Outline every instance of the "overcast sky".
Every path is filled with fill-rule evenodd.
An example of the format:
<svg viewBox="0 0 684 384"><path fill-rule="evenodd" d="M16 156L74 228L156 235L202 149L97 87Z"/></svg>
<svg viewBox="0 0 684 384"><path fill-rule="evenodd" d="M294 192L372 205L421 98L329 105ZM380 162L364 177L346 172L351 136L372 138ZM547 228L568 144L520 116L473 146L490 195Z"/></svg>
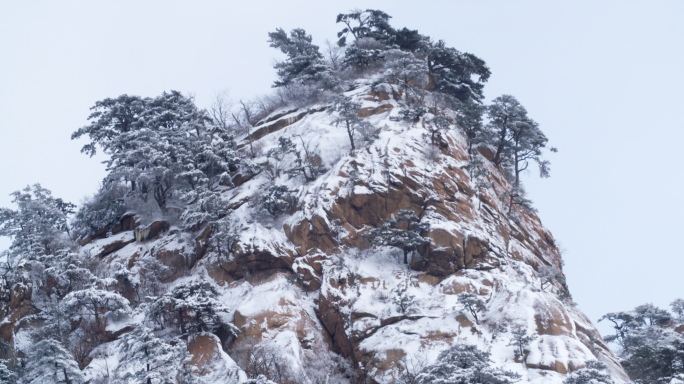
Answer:
<svg viewBox="0 0 684 384"><path fill-rule="evenodd" d="M109 1L16 1L0 1L0 206L10 206L10 192L38 182L58 196L76 203L95 191L105 172L100 158L91 159L78 152L84 143L70 141L71 132L84 125L93 102L125 93L150 97L170 89L194 93L198 104L206 108L215 92L227 88L235 100L267 93L275 76L271 64L281 56L267 44L267 33L277 28L305 28L319 45L336 37L335 15L356 7L381 9L393 16L392 26L414 29L485 59L493 73L484 93L489 100L503 93L516 95L560 152L551 156L552 178L540 180L530 173L524 181L543 221L565 248L565 271L574 299L593 321L608 311L626 310L648 301L665 308L676 297L684 297L684 258L681 244L684 214L682 158L684 138L684 1L675 1L413 1Z"/></svg>

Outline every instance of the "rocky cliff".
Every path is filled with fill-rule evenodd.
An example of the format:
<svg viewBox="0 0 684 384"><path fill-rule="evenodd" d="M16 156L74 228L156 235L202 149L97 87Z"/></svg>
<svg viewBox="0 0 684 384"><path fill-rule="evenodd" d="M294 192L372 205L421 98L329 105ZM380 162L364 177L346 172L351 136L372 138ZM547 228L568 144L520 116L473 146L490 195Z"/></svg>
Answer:
<svg viewBox="0 0 684 384"><path fill-rule="evenodd" d="M562 259L554 238L534 213L523 212L513 221L499 197L511 188L499 168L489 164L491 187L478 192L464 169L468 156L465 138L457 128L444 133L436 151L430 144L422 121L396 121L400 92L389 85L375 85L361 80L347 95L364 104L359 113L380 130L374 143L350 152L346 130L334 126L324 104L304 109L277 111L253 130L242 142L260 149L262 156L284 136L316 148L317 161L326 172L311 182L275 174L278 184L286 185L293 202L290 212L274 218L259 211L256 201L274 182L266 171L253 176L234 175L235 188L225 190L236 236L229 253L207 252L208 232L187 233L160 221L152 223L144 241L136 241L136 218L127 217L109 238L102 233L84 241L81 250L111 266L118 262L140 274L139 259L154 257L170 267L162 281L170 285L200 276L211 277L221 288L221 299L232 309L229 318L240 330L238 336L207 334L190 341L189 348L205 379L239 382L245 378L239 363L244 349L262 345L279 354L293 370L303 369L309 360L338 354L347 359L362 378L375 383L399 383L406 371L434 361L439 353L454 343L469 343L491 352L495 365L521 373L524 382L561 382L567 373L584 366L588 360L598 359L606 364L618 383L629 379L588 318L573 305L560 278L543 287L539 269L546 266L562 271ZM362 235L402 210L410 210L429 226L430 243L412 253L409 265L402 264L402 252L396 248L372 246ZM12 292L10 321L0 326L3 339L19 342L21 333L13 321L29 312L26 302L31 292ZM513 328L520 327L536 337L517 358L510 343ZM475 293L487 303L476 318L458 302L458 293ZM114 365L104 345L85 371L96 378L104 360ZM114 338L138 318L108 324ZM404 306L397 305L396 297L401 290L407 298ZM482 156L492 156L487 148L481 148ZM265 155L254 160L266 163Z"/></svg>

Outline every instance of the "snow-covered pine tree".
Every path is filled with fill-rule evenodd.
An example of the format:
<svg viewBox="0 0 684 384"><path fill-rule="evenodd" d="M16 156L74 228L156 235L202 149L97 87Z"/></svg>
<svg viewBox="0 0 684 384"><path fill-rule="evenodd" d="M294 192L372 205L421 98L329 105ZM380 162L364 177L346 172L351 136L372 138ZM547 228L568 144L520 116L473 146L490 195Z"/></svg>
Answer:
<svg viewBox="0 0 684 384"><path fill-rule="evenodd" d="M361 103L353 101L351 97L343 95L338 95L333 101L333 105L328 109L328 113L337 113L337 117L333 120L333 124L339 127L341 125L346 129L350 142L352 150L355 150L355 146L354 142L355 138L355 131L362 125L363 119L358 116L358 112L361 108Z"/></svg>
<svg viewBox="0 0 684 384"><path fill-rule="evenodd" d="M599 321L607 320L613 323L615 334L603 337L607 342L616 342L621 348L619 355L622 359L622 366L633 381L642 383L669 382L674 378L684 375L684 337L673 330L671 326L673 317L667 310L661 309L651 304L643 304L630 311L609 313L600 318Z"/></svg>
<svg viewBox="0 0 684 384"><path fill-rule="evenodd" d="M96 327L100 327L104 326L106 322L105 315L108 313L126 313L130 312L129 301L122 296L116 293L92 287L90 288L72 292L65 296L61 303L61 309L75 320L87 320L91 318Z"/></svg>
<svg viewBox="0 0 684 384"><path fill-rule="evenodd" d="M376 10L368 9L364 11L359 9L355 9L346 14L338 14L336 22L342 23L346 26L337 34L339 46L343 47L347 45L347 37L351 34L355 41L364 38L371 38L377 41L382 42L386 45L391 45L394 34L394 30L389 24L389 20L391 16L380 10Z"/></svg>
<svg viewBox="0 0 684 384"><path fill-rule="evenodd" d="M458 344L441 353L435 363L423 369L415 378L415 384L451 383L456 384L476 384L480 383L497 384L511 384L519 381L520 375L513 372L493 367L491 360L491 353L479 350L475 345Z"/></svg>
<svg viewBox="0 0 684 384"><path fill-rule="evenodd" d="M393 291L393 295L392 302L399 307L401 313L405 315L407 311L415 302L415 296L407 293L407 287L399 287Z"/></svg>
<svg viewBox="0 0 684 384"><path fill-rule="evenodd" d="M447 47L444 41L439 41L432 44L428 50L427 59L428 75L435 90L448 94L463 102L473 99L478 101L483 99L483 93L484 83L487 82L491 73L485 62L481 59L474 55L469 53L463 53L453 48Z"/></svg>
<svg viewBox="0 0 684 384"><path fill-rule="evenodd" d="M428 83L427 68L425 60L416 57L413 53L400 50L401 49L391 49L384 53L385 62L383 69L383 75L386 82L396 84L404 93L404 99L408 105L412 105L423 104L426 93L424 90Z"/></svg>
<svg viewBox="0 0 684 384"><path fill-rule="evenodd" d="M431 241L429 237L424 237L420 234L429 230L429 223L421 223L421 220L410 210L401 210L398 214L396 219L386 219L384 224L380 227L371 229L362 236L373 244L391 246L402 249L404 256L404 264L408 264L408 254L417 250L419 246L427 244ZM406 226L400 229L399 225Z"/></svg>
<svg viewBox="0 0 684 384"><path fill-rule="evenodd" d="M64 347L60 342L49 338L38 342L32 346L31 351L24 360L24 364L19 381L20 384L44 384L49 383L62 384L80 384L84 382L84 378L76 362L72 356Z"/></svg>
<svg viewBox="0 0 684 384"><path fill-rule="evenodd" d="M18 376L14 371L8 368L8 360L0 360L0 384L16 384Z"/></svg>
<svg viewBox="0 0 684 384"><path fill-rule="evenodd" d="M443 138L443 136L449 129L451 125L448 120L446 116L440 116L436 116L429 120L425 122L425 128L427 129L430 139L431 144L438 147Z"/></svg>
<svg viewBox="0 0 684 384"><path fill-rule="evenodd" d="M540 280L540 287L543 292L546 286L553 284L554 280L560 282L558 283L564 284L565 280L561 272L557 269L552 266L541 265L538 272Z"/></svg>
<svg viewBox="0 0 684 384"><path fill-rule="evenodd" d="M169 292L154 300L147 308L147 317L160 325L173 324L177 326L182 334L216 331L220 326L232 333L237 334L238 330L234 325L224 322L219 313L229 312L229 308L217 299L219 293L216 287L208 281L200 280L177 285Z"/></svg>
<svg viewBox="0 0 684 384"><path fill-rule="evenodd" d="M43 260L59 251L67 248L69 244L68 233L67 215L72 212L73 204L66 203L61 199L52 197L52 193L38 184L27 187L21 191L16 191L11 194L13 198L12 202L19 209L13 210L6 208L0 208L0 236L12 237L12 242L9 249L9 256L14 259L19 258L30 260Z"/></svg>
<svg viewBox="0 0 684 384"><path fill-rule="evenodd" d="M92 198L87 199L78 209L72 221L72 225L75 230L75 234L79 240L83 239L94 234L99 230L106 229L108 233L115 227L126 212L126 206L124 198L129 189L124 183L108 181L105 179L104 183L110 183L109 185L103 184Z"/></svg>
<svg viewBox="0 0 684 384"><path fill-rule="evenodd" d="M295 202L288 188L283 185L276 185L269 188L264 195L261 196L258 202L259 208L268 212L271 216L276 217L290 211Z"/></svg>
<svg viewBox="0 0 684 384"><path fill-rule="evenodd" d="M526 327L521 325L517 325L512 328L512 336L507 346L511 346L515 347L514 354L516 358L523 358L524 354L524 349L533 341L538 337L535 335L528 335Z"/></svg>
<svg viewBox="0 0 684 384"><path fill-rule="evenodd" d="M678 321L684 323L684 299L678 298L671 303L672 312L675 314Z"/></svg>
<svg viewBox="0 0 684 384"><path fill-rule="evenodd" d="M456 116L456 124L463 132L467 141L469 158L473 161L473 151L474 147L486 142L488 138L488 131L483 123L483 115L486 107L473 100L469 100L458 105L458 108Z"/></svg>
<svg viewBox="0 0 684 384"><path fill-rule="evenodd" d="M293 84L305 84L314 82L322 79L322 74L329 71L324 60L322 55L319 51L319 47L313 44L311 35L307 35L305 30L298 28L291 31L289 37L283 29L278 28L275 32L268 33L270 46L281 50L288 58L284 61L276 63L274 67L277 71L279 79L275 81L273 87L281 87Z"/></svg>
<svg viewBox="0 0 684 384"><path fill-rule="evenodd" d="M510 95L503 95L493 100L492 104L487 107L487 114L489 118L489 123L487 128L490 132L490 144L497 149L492 160L497 165L501 164L510 169L514 179L514 187L520 187L519 174L528 168L530 161L534 161L539 165L540 177L549 177L549 162L541 158L542 150L546 145L548 140L535 121L528 117L526 109L520 104L516 98ZM556 148L551 148L551 152L556 152Z"/></svg>
<svg viewBox="0 0 684 384"><path fill-rule="evenodd" d="M152 384L169 382L176 383L176 379L184 362L182 358L183 354L181 349L185 349L185 343L181 340L177 340L175 345L170 344L162 338L155 335L151 329L141 325L123 336L118 345L122 359L119 363L117 370L125 383L146 384Z"/></svg>
<svg viewBox="0 0 684 384"><path fill-rule="evenodd" d="M611 379L610 374L606 372L606 365L597 361L594 360L587 362L586 367L580 369L570 373L563 382L563 384L613 384L613 380Z"/></svg>
<svg viewBox="0 0 684 384"><path fill-rule="evenodd" d="M479 323L479 319L478 314L486 309L486 302L479 295L472 293L465 292L458 295L458 301L463 307L466 310L472 315L475 320L478 325Z"/></svg>

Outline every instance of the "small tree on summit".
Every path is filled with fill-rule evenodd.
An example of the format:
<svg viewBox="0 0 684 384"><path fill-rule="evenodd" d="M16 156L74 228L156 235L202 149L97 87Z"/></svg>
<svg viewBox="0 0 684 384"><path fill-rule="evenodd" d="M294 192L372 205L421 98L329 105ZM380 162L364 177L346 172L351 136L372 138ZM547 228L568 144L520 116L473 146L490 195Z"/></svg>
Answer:
<svg viewBox="0 0 684 384"><path fill-rule="evenodd" d="M317 80L317 75L328 70L322 55L319 51L319 47L313 44L311 35L307 35L305 29L293 29L288 37L287 33L282 29L278 28L275 32L270 32L268 41L271 47L279 49L288 56L287 60L275 64L275 68L280 79L275 81L273 87L280 87L289 85L293 83L305 83Z"/></svg>
<svg viewBox="0 0 684 384"><path fill-rule="evenodd" d="M487 82L491 73L485 62L473 54L460 52L453 48L447 47L443 41L439 41L431 46L428 51L427 62L428 72L435 89L441 92L452 96L463 102L470 100L468 99L480 100L484 97L483 94L484 83Z"/></svg>
<svg viewBox="0 0 684 384"><path fill-rule="evenodd" d="M428 237L421 237L421 232L429 231L429 223L421 223L419 218L410 210L401 210L398 215L398 219L386 219L384 224L381 227L372 229L362 236L374 244L392 246L402 249L404 256L404 264L408 264L408 254L416 250L421 245L430 243L431 239ZM398 227L405 222L406 229Z"/></svg>

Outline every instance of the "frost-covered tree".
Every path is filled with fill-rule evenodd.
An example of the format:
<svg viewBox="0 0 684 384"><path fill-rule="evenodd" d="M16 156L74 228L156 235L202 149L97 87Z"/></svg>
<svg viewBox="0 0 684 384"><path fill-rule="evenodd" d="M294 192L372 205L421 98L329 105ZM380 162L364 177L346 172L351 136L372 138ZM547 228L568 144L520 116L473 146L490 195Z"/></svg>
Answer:
<svg viewBox="0 0 684 384"><path fill-rule="evenodd" d="M247 384L277 384L272 381L267 379L265 375L262 374L257 377L253 379L249 379L247 382Z"/></svg>
<svg viewBox="0 0 684 384"><path fill-rule="evenodd" d="M684 377L684 337L673 330L672 324L673 316L667 311L651 304L639 305L635 310L610 313L603 316L599 321L607 320L613 323L615 334L603 337L606 341L617 343L621 348L619 354L622 359L622 365L632 380L641 383L651 383L668 382L679 376Z"/></svg>
<svg viewBox="0 0 684 384"><path fill-rule="evenodd" d="M478 325L479 323L479 319L478 314L486 309L486 302L479 295L472 293L465 292L458 295L458 302L464 307L462 308L466 310L472 315L475 320Z"/></svg>
<svg viewBox="0 0 684 384"><path fill-rule="evenodd" d="M538 272L540 281L540 287L542 291L548 286L552 284L554 280L560 282L558 283L564 284L565 280L562 274L559 270L552 266L541 265Z"/></svg>
<svg viewBox="0 0 684 384"><path fill-rule="evenodd" d="M420 234L429 230L429 223L421 223L421 220L410 210L402 210L398 213L397 218L386 219L384 224L380 227L371 229L362 236L373 244L391 246L399 248L403 251L404 257L404 264L408 264L408 254L417 250L419 246L430 243L430 238L421 236Z"/></svg>
<svg viewBox="0 0 684 384"><path fill-rule="evenodd" d="M126 383L153 384L171 382L175 383L180 369L185 363L182 358L185 344L182 340L177 340L174 346L154 334L152 330L144 326L138 326L132 331L124 335L117 346L122 357L117 370L123 373L122 378Z"/></svg>
<svg viewBox="0 0 684 384"><path fill-rule="evenodd" d="M333 105L328 110L328 114L337 113L336 117L332 122L337 126L342 126L346 129L350 142L352 150L355 150L355 133L363 124L363 119L358 116L358 112L361 108L361 103L353 101L351 97L343 95L340 95L333 100Z"/></svg>
<svg viewBox="0 0 684 384"><path fill-rule="evenodd" d="M680 298L675 300L669 305L671 305L672 311L680 322L684 322L684 300Z"/></svg>
<svg viewBox="0 0 684 384"><path fill-rule="evenodd" d="M24 360L24 366L22 370L22 375L19 382L22 384L41 384L50 383L79 384L84 382L84 378L76 362L72 356L64 347L60 342L52 339L45 339L32 346L31 351Z"/></svg>
<svg viewBox="0 0 684 384"><path fill-rule="evenodd" d="M336 22L342 23L346 26L337 34L339 46L343 47L347 45L347 38L351 35L356 40L366 38L370 38L386 44L390 44L394 34L394 30L389 24L389 20L391 16L380 10L376 10L368 9L364 11L359 9L355 9L346 14L338 14Z"/></svg>
<svg viewBox="0 0 684 384"><path fill-rule="evenodd" d="M425 60L417 58L413 53L400 50L401 49L392 49L384 53L385 63L384 62L383 73L384 77L387 82L397 84L401 90L405 91L405 99L410 104L422 103L424 101L425 93L424 89L428 83L427 68Z"/></svg>
<svg viewBox="0 0 684 384"><path fill-rule="evenodd" d="M287 187L283 185L277 185L269 188L259 199L258 204L259 208L265 210L274 217L279 216L291 210L295 202L294 198Z"/></svg>
<svg viewBox="0 0 684 384"><path fill-rule="evenodd" d="M105 315L110 312L119 313L125 313L130 312L129 301L119 294L96 288L89 288L87 289L72 292L65 296L61 303L61 309L73 318L78 320L91 317L96 326L102 326L105 322Z"/></svg>
<svg viewBox="0 0 684 384"><path fill-rule="evenodd" d="M282 29L278 28L275 32L270 32L268 41L271 47L279 49L288 57L286 61L278 62L275 65L279 79L275 81L274 87L280 87L289 85L293 83L302 84L320 80L321 74L329 70L324 60L322 55L319 51L319 47L313 44L311 35L307 35L305 29L293 29L288 37L287 33Z"/></svg>
<svg viewBox="0 0 684 384"><path fill-rule="evenodd" d="M469 158L472 160L473 156L473 148L487 141L487 131L483 123L483 115L485 110L484 106L470 99L469 101L459 104L456 116L456 124L463 132L466 138L467 142Z"/></svg>
<svg viewBox="0 0 684 384"><path fill-rule="evenodd" d="M192 98L173 90L154 98L131 97L124 95L115 100L107 99L94 105L96 110L90 117L91 124L78 130L71 137L75 139L87 135L91 140L82 151L93 154L98 146L110 157L105 162L109 173L105 181L105 186L121 182L130 183L130 196L136 196L145 201L152 197L163 212L167 212L169 199L176 196L186 204L195 204L202 189L215 190L220 184L231 185L229 173L235 170L240 160L235 151L235 143L229 131L218 122L214 121L207 111L197 108Z"/></svg>
<svg viewBox="0 0 684 384"><path fill-rule="evenodd" d="M594 360L587 362L586 367L580 369L570 373L563 382L563 384L613 384L613 381L608 373L607 374L605 364L604 364Z"/></svg>
<svg viewBox="0 0 684 384"><path fill-rule="evenodd" d="M491 360L491 353L479 350L476 346L463 344L458 344L439 354L436 362L422 370L415 378L415 384L422 384L445 383L454 384L475 384L479 383L498 384L511 384L519 381L520 375L513 372L493 367Z"/></svg>
<svg viewBox="0 0 684 384"><path fill-rule="evenodd" d="M238 330L235 326L224 322L219 314L228 312L229 308L217 299L219 292L213 284L205 280L201 280L176 285L171 291L154 300L147 309L147 317L160 325L173 324L179 327L181 334L215 331L221 327L225 328L229 331L236 334Z"/></svg>
<svg viewBox="0 0 684 384"><path fill-rule="evenodd" d="M512 336L507 346L511 346L515 347L514 354L516 358L522 358L524 355L524 351L525 347L529 345L533 341L538 337L535 335L528 335L526 327L521 325L517 325L513 327L511 332Z"/></svg>
<svg viewBox="0 0 684 384"><path fill-rule="evenodd" d="M488 80L491 73L485 62L481 59L474 55L469 53L463 53L453 48L447 47L444 41L440 40L429 47L427 57L427 64L430 81L434 85L434 89L440 92L448 94L463 102L470 100L468 99L480 100L484 97L483 92L484 85Z"/></svg>
<svg viewBox="0 0 684 384"><path fill-rule="evenodd" d="M503 95L493 100L492 104L488 106L487 113L489 120L488 130L491 136L490 142L496 149L493 161L497 165L502 164L511 170L514 177L514 187L520 186L519 174L527 169L530 161L534 161L538 164L541 177L549 177L549 162L542 159L542 150L546 145L548 140L535 121L528 117L526 109L520 104L516 98L510 95ZM555 148L550 149L555 152Z"/></svg>
<svg viewBox="0 0 684 384"><path fill-rule="evenodd" d="M73 218L72 225L76 231L76 235L81 239L88 237L105 228L110 232L119 222L127 210L125 200L125 196L129 189L123 183L104 180L106 184L101 185L97 193L91 198L84 201L81 205Z"/></svg>
<svg viewBox="0 0 684 384"><path fill-rule="evenodd" d="M0 384L16 384L18 378L16 372L15 372L7 367L8 361L6 360L0 360Z"/></svg>
<svg viewBox="0 0 684 384"><path fill-rule="evenodd" d="M21 258L29 260L41 260L68 247L68 234L67 215L73 212L74 205L53 197L51 192L38 184L26 187L23 191L16 191L11 194L13 198L12 203L16 205L18 209L14 210L6 208L0 208L0 236L10 237L12 241L9 249L11 258Z"/></svg>
<svg viewBox="0 0 684 384"><path fill-rule="evenodd" d="M430 139L431 144L437 147L442 140L444 135L449 129L451 125L448 120L446 116L436 116L431 119L425 123L425 127L428 132Z"/></svg>
<svg viewBox="0 0 684 384"><path fill-rule="evenodd" d="M399 307L401 313L405 314L410 307L414 305L415 301L415 296L407 293L407 287L399 287L392 291L394 295L391 302Z"/></svg>

